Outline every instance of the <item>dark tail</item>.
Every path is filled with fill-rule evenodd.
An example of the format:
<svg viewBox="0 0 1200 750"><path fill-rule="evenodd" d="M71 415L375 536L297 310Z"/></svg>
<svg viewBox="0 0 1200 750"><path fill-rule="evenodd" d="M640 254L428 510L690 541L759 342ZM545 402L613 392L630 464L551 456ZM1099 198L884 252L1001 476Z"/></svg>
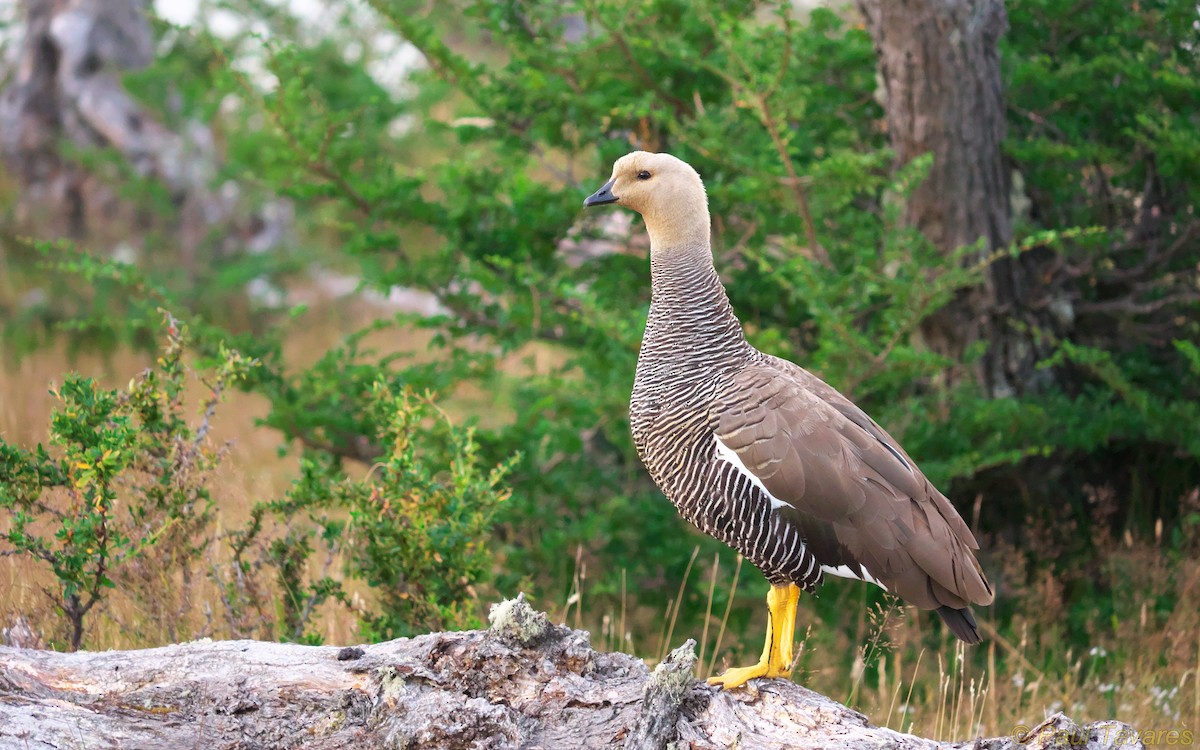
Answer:
<svg viewBox="0 0 1200 750"><path fill-rule="evenodd" d="M946 606L942 606L936 610L950 630L961 640L969 644L978 644L981 640L977 623L970 610L966 608L962 609L957 609Z"/></svg>

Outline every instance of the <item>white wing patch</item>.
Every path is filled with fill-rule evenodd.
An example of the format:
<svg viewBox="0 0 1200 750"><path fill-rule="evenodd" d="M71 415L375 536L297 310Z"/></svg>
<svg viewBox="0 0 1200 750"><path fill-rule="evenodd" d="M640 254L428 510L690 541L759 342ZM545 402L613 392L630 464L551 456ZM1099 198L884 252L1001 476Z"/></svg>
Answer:
<svg viewBox="0 0 1200 750"><path fill-rule="evenodd" d="M765 486L759 478L749 470L736 452L721 441L718 436L714 435L716 453L715 458L727 462L743 475L768 498L773 510L783 507L795 508L795 506L774 496ZM821 565L821 570L826 574L856 580L861 580L878 586L884 590L890 591L885 585L873 576L864 566L860 566L862 571L861 575L855 572L848 565L833 566Z"/></svg>
<svg viewBox="0 0 1200 750"><path fill-rule="evenodd" d="M885 591L888 591L887 587L873 576L870 573L864 566L860 566L862 572L861 576L846 565L834 566L821 565L821 569L826 574L849 579L860 580L877 585Z"/></svg>
<svg viewBox="0 0 1200 750"><path fill-rule="evenodd" d="M749 470L736 452L723 443L718 436L714 435L717 459L726 461L746 477L758 489L768 498L773 510L783 507L795 508L792 504L777 498L768 490L758 477Z"/></svg>

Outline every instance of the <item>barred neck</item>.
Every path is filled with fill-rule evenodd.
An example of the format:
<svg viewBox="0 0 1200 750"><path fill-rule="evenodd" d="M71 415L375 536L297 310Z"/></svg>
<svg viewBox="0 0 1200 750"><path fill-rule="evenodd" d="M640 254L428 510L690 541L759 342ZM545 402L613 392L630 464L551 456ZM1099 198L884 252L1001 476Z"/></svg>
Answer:
<svg viewBox="0 0 1200 750"><path fill-rule="evenodd" d="M646 332L643 342L641 359L687 365L686 370L737 363L748 353L749 347L714 266L708 242L679 246L663 251L651 251L652 298Z"/></svg>

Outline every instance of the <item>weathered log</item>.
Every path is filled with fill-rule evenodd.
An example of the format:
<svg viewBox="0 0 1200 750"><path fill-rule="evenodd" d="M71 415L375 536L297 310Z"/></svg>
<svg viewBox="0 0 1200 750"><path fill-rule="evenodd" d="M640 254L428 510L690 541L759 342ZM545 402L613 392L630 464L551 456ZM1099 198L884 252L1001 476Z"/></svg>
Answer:
<svg viewBox="0 0 1200 750"><path fill-rule="evenodd" d="M1142 747L1129 726L1103 721L1080 729L1059 713L1033 732L1026 745L1010 737L946 744L874 726L861 714L801 686L781 680L756 680L745 689L723 692L679 675L695 656L680 650L655 679L642 661L628 655L593 651L587 633L551 625L520 599L495 607L491 630L441 633L351 648L244 641L201 641L138 651L60 653L0 647L0 749L101 748L265 748L598 748L622 746L684 748L975 748L981 750Z"/></svg>
<svg viewBox="0 0 1200 750"><path fill-rule="evenodd" d="M684 645L672 651L664 661L657 666L645 684L643 700L631 732L627 735L623 750L662 750L674 739L676 725L680 716L682 705L694 682L692 675L696 661L695 641L690 639Z"/></svg>

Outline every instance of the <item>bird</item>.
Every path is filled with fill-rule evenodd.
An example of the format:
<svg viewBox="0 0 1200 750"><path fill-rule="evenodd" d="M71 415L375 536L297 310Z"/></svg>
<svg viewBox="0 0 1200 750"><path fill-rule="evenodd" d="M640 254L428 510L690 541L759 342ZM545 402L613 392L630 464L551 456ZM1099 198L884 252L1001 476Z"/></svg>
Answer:
<svg viewBox="0 0 1200 750"><path fill-rule="evenodd" d="M791 678L796 610L801 591L814 592L828 575L859 580L876 585L918 608L935 610L956 637L972 645L981 639L970 605L990 605L994 593L975 554L979 542L946 496L933 486L897 441L851 400L801 366L755 349L747 340L714 265L707 194L699 174L689 164L669 154L635 151L616 160L610 179L584 201L585 208L613 204L641 213L650 241L651 301L635 371L628 418L636 450L651 478L687 522L728 545L761 570L770 585L766 639L760 660L752 666L732 668L707 682L727 690L757 678Z"/></svg>

